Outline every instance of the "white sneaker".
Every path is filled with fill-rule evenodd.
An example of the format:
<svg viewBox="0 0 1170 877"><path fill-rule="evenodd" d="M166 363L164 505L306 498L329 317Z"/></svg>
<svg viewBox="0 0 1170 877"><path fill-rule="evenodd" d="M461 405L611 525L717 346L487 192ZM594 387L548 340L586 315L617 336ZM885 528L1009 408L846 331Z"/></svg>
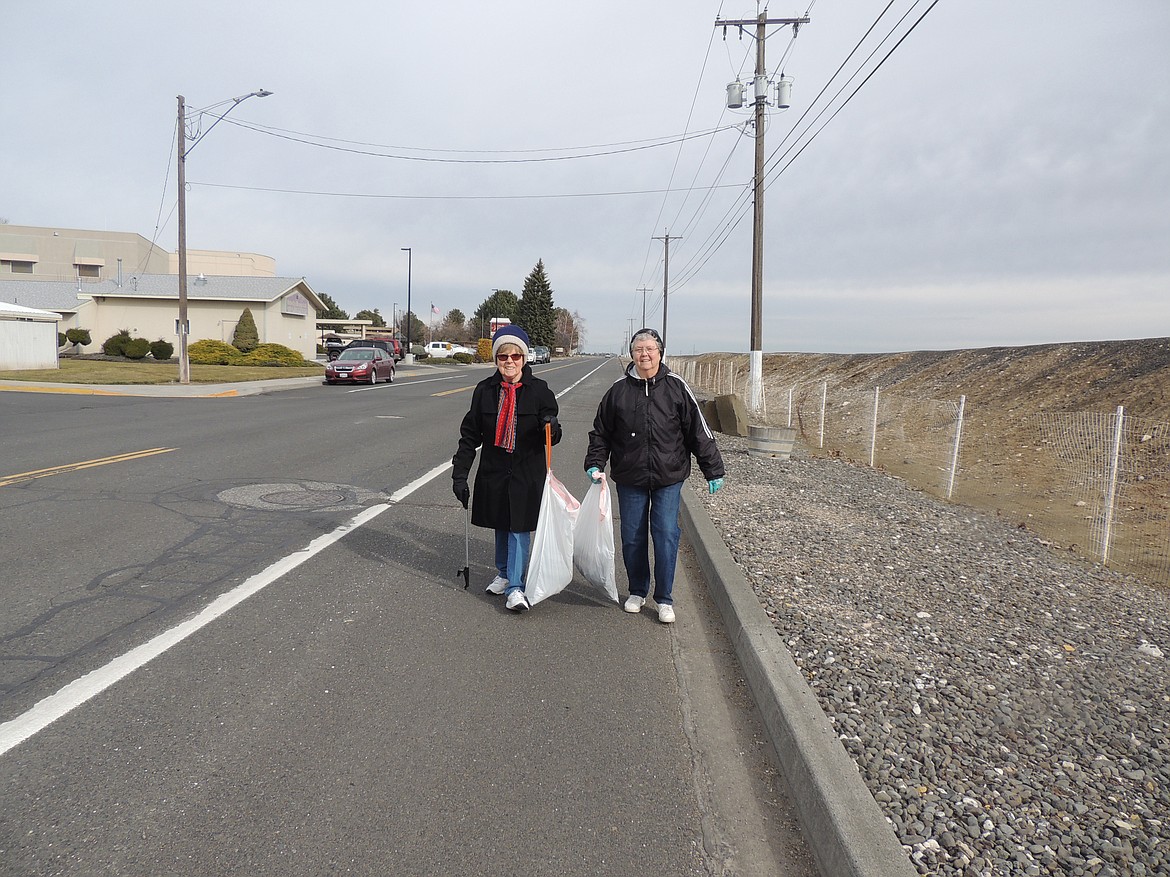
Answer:
<svg viewBox="0 0 1170 877"><path fill-rule="evenodd" d="M631 613L639 613L641 610L645 602L645 598L638 596L632 595L628 597L623 606L624 611Z"/></svg>
<svg viewBox="0 0 1170 877"><path fill-rule="evenodd" d="M508 585L508 580L497 574L493 580L485 587L485 592L490 594L499 595L504 594Z"/></svg>
<svg viewBox="0 0 1170 877"><path fill-rule="evenodd" d="M660 604L658 607L658 619L661 623L668 624L675 622L675 613L671 604Z"/></svg>
<svg viewBox="0 0 1170 877"><path fill-rule="evenodd" d="M509 592L506 602L506 608L513 611L522 612L529 610L530 606L523 591L518 589Z"/></svg>

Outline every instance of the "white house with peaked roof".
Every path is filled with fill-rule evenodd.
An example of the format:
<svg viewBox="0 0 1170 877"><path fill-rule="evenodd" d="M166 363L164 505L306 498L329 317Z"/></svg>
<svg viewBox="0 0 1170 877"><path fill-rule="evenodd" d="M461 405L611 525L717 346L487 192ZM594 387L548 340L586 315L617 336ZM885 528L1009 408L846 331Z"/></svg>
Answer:
<svg viewBox="0 0 1170 877"><path fill-rule="evenodd" d="M22 370L58 367L58 322L60 317L57 313L0 301L0 370Z"/></svg>
<svg viewBox="0 0 1170 877"><path fill-rule="evenodd" d="M90 331L92 342L83 352L97 352L102 342L123 329L148 340L167 340L178 346L178 276L171 274L147 274L131 276L122 281L112 279L87 282L9 279L0 286L0 292L6 300L22 306L54 312L62 319L61 331L82 327ZM257 327L260 343L279 343L300 352L305 359L314 360L316 353L316 312L325 306L303 278L208 275L188 276L187 296L190 331L189 340L214 339L230 343L244 308L250 308Z"/></svg>

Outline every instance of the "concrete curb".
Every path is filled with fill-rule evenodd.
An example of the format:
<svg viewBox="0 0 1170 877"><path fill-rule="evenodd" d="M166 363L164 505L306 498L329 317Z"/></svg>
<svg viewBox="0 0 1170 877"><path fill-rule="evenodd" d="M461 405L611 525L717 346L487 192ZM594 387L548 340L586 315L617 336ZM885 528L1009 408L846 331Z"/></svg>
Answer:
<svg viewBox="0 0 1170 877"><path fill-rule="evenodd" d="M682 527L708 583L782 770L786 776L806 840L824 877L916 877L917 873L805 680L700 501L688 490L682 491Z"/></svg>

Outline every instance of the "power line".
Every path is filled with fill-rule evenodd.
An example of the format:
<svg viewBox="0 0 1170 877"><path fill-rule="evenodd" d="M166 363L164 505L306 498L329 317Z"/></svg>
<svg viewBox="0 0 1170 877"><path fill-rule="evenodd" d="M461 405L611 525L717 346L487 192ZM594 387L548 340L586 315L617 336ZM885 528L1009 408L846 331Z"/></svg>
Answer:
<svg viewBox="0 0 1170 877"><path fill-rule="evenodd" d="M274 129L230 118L229 123L272 137L321 149L392 160L432 163L477 164L518 164L568 161L624 154L658 148L716 134L733 126L690 134L683 134L664 140L610 149L599 147L597 151L571 155L523 158L450 158L397 154L345 146L332 145L284 133ZM402 147L378 147L383 150Z"/></svg>
<svg viewBox="0 0 1170 877"><path fill-rule="evenodd" d="M188 181L188 185L236 190L329 197L401 200L512 200L613 197L652 195L674 192L686 192L690 189L660 189L567 193L522 194L518 195L418 195L362 192L343 192L316 190L308 190L240 185L199 181ZM723 186L716 186L708 188L739 188L738 184Z"/></svg>
<svg viewBox="0 0 1170 877"><path fill-rule="evenodd" d="M776 169L818 120L825 114L848 84L859 75L864 66L876 54L877 48L862 62L860 67L838 91L825 107L785 150L785 144L804 120L815 108L816 104L894 4L891 0L877 17L798 120L769 158L769 167L765 175L772 178L765 185L769 188L861 89L934 7L939 0L934 0L864 79L800 147L798 151L780 168ZM707 237L708 242L718 235L717 243L710 245L700 256L696 256L683 268L683 275L676 285L676 291L696 276L723 244L747 214L748 200L746 190L724 216L737 212L736 217L725 219L726 225ZM916 1L891 28L878 44L878 48L888 40L920 3ZM702 258L696 265L694 260Z"/></svg>

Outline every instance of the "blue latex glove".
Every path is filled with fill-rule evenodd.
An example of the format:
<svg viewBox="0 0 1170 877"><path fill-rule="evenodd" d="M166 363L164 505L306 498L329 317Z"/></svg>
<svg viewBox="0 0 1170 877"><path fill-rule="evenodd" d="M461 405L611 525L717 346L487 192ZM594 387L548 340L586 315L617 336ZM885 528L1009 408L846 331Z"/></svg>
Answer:
<svg viewBox="0 0 1170 877"><path fill-rule="evenodd" d="M587 474L593 483L600 483L601 479L600 476L600 469L597 467L592 467L587 470Z"/></svg>
<svg viewBox="0 0 1170 877"><path fill-rule="evenodd" d="M722 486L724 482L724 478L716 478L708 481L709 494L715 494Z"/></svg>

